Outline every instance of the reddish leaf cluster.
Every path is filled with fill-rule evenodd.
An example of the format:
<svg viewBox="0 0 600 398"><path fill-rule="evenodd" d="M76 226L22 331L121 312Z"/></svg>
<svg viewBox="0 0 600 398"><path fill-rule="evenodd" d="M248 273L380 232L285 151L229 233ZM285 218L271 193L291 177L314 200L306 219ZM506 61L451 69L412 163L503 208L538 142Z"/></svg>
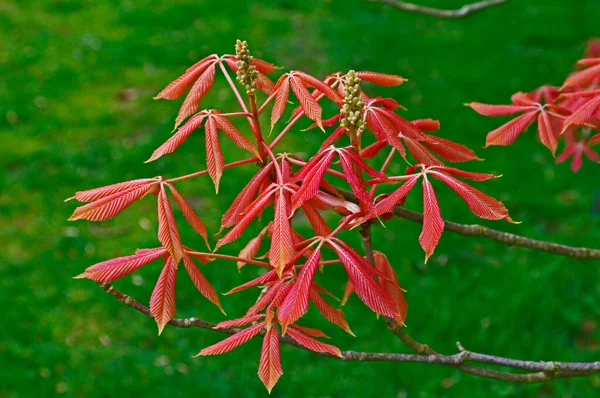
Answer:
<svg viewBox="0 0 600 398"><path fill-rule="evenodd" d="M538 138L555 156L560 140L565 143L563 152L555 159L558 164L572 157L571 168L574 173L582 167L582 154L594 162L600 162L600 156L592 147L600 142L600 61L599 40L591 40L586 51L586 57L577 62L575 71L568 76L561 87L545 85L529 93L518 92L512 96L510 105L491 105L474 102L466 104L482 115L495 116L520 115L487 134L486 145L510 145L531 125L537 121Z"/></svg>
<svg viewBox="0 0 600 398"><path fill-rule="evenodd" d="M478 159L474 152L465 146L433 134L441 127L438 121L430 119L408 120L397 112L404 108L391 98L371 97L362 91L361 81L387 86L398 86L405 80L399 76L370 72L335 73L322 80L297 70L284 73L274 84L266 75L276 70L272 64L249 57L246 43L238 42L237 48L243 48L245 55L210 56L198 62L165 88L156 98L176 99L191 86L177 117L176 126L184 124L151 155L150 161L173 152L197 129L204 127L207 169L169 180L159 177L134 180L76 193L75 199L88 203L76 209L71 219L102 221L112 218L134 202L149 194L157 196L159 248L138 250L135 254L106 261L92 266L79 276L103 283L112 282L160 258L165 264L150 299L150 309L161 331L175 314L175 286L178 265L182 264L200 293L221 309L217 294L193 261L205 264L214 259L235 261L238 269L251 264L265 269L262 275L230 290L227 294L258 287L258 298L242 317L222 322L217 327L244 327L237 334L200 351L200 355L223 354L259 335L264 336L258 375L270 391L283 372L280 361L279 339L286 334L299 345L316 352L342 356L340 349L317 339L327 337L324 332L297 324L312 304L325 319L352 334L340 305L331 303L337 298L325 288L327 269L342 266L348 277L343 304L354 291L368 308L403 325L407 314L407 305L394 268L383 253L375 252L373 262L341 238L340 232L371 224L376 219L388 220L394 207L402 204L420 179L422 184L424 220L419 240L427 260L434 252L445 227L434 185L444 183L460 196L476 216L492 220L511 220L503 204L466 183L463 179L479 182L491 179L493 175L465 171L447 166L445 162L462 162ZM221 220L220 237L213 252L199 252L183 245L169 196L175 200L184 218L209 246L209 238L205 225L174 186L176 182L209 174L218 193L219 182L228 168L257 163L256 173L239 192ZM499 108L479 104L472 107L489 114L526 113L519 121L504 129L513 133L494 133L494 142L508 142L518 129L538 117L545 128L556 132L557 115L567 115L565 102L578 103L587 95L565 97L561 105L538 106L539 96L556 101L558 90L544 89L533 94L517 96L515 105ZM310 127L331 128L319 150L308 160L294 154L273 152L276 145L304 115L314 123ZM198 109L200 101L212 87L217 69L222 72L240 104L241 111L232 113ZM237 256L215 252L243 237L250 224L260 223L261 215L266 220L257 236L246 236L247 242ZM220 144L220 132L251 156L225 165ZM225 68L235 71L247 87L256 87L267 95L260 107L257 103L257 93L249 89L245 101ZM272 102L270 129L279 132L268 145L264 140L259 117ZM290 89L299 104L288 123L279 125L290 97ZM404 174L387 173L396 153L410 166ZM340 108L340 113L324 118L320 101L326 97ZM348 202L338 191L349 187L359 204ZM235 126L230 119L235 117L249 122L246 131ZM569 80L580 86L592 81L576 75ZM302 220L307 220L312 230L307 237ZM548 130L544 130L545 142L551 142ZM569 115L575 115L579 107L572 106ZM385 193L377 193L382 186L390 187ZM589 60L590 69L597 67Z"/></svg>

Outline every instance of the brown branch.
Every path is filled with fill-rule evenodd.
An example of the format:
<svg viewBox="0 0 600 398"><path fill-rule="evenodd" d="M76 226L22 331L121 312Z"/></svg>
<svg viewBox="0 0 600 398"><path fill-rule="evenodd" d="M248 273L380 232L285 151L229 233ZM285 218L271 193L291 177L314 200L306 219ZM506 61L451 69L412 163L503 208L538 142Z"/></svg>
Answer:
<svg viewBox="0 0 600 398"><path fill-rule="evenodd" d="M342 351L343 359L327 354L319 354L327 357L349 361L376 361L426 363L450 366L469 373L484 377L520 383L535 383L547 381L558 378L584 376L600 372L600 362L587 363L565 362L541 362L525 361L480 354L465 350L458 344L460 352L453 355L441 355L432 350L427 346L416 342L406 335L394 321L388 320L388 326L393 333L401 339L404 344L414 350L416 354L362 352L350 351ZM241 330L237 328L224 328L214 329L216 325L196 318L188 318L182 319L174 318L168 324L182 328L198 327L232 335ZM108 283L98 284L102 289L122 303L151 318L150 309L131 297L119 291ZM535 373L517 374L482 368L465 364L465 362L473 362L497 365L526 370ZM307 350L285 335L280 340L286 344Z"/></svg>
<svg viewBox="0 0 600 398"><path fill-rule="evenodd" d="M600 259L600 250L596 249L581 247L575 247L538 240L496 230L475 224L467 225L444 220L444 231L450 231L465 236L474 236L483 237L513 246L517 246L551 253L574 258L587 259ZM423 215L397 206L393 211L395 216L418 223L423 223ZM351 192L343 190L339 190L346 200L357 203L357 199Z"/></svg>
<svg viewBox="0 0 600 398"><path fill-rule="evenodd" d="M490 7L501 4L506 2L508 0L487 0L465 5L458 9L452 10L445 10L422 6L398 0L371 0L369 1L383 3L388 5L405 11L414 12L427 15L444 18L459 18L464 17L471 13Z"/></svg>

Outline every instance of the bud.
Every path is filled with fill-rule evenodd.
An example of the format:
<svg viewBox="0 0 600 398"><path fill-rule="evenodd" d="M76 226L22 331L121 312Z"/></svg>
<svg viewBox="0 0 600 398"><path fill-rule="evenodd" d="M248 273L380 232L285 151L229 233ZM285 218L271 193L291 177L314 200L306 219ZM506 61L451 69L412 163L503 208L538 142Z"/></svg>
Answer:
<svg viewBox="0 0 600 398"><path fill-rule="evenodd" d="M254 95L256 84L255 80L258 78L259 74L255 66L251 65L253 58L250 54L247 43L246 41L237 40L236 45L236 57L237 61L236 64L238 69L236 78L240 84L244 85L248 95Z"/></svg>
<svg viewBox="0 0 600 398"><path fill-rule="evenodd" d="M360 79L354 70L350 70L346 75L345 81L343 105L340 112L343 116L340 125L348 130L353 134L359 137L365 127L365 123L362 113L364 106L361 96Z"/></svg>

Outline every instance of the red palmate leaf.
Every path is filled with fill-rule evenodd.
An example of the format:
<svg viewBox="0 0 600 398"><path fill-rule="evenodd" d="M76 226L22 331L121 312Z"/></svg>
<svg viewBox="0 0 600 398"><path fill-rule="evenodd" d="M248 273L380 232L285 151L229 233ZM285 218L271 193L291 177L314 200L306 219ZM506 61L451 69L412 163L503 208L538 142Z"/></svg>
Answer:
<svg viewBox="0 0 600 398"><path fill-rule="evenodd" d="M206 112L201 112L191 117L182 127L181 127L164 143L154 151L152 155L146 162L147 163L155 160L166 154L174 152L189 136L193 131L201 126L203 121L206 116Z"/></svg>
<svg viewBox="0 0 600 398"><path fill-rule="evenodd" d="M184 216L187 221L200 236L202 236L207 246L210 247L208 240L207 232L206 227L204 224L185 199L175 188L172 184L167 183L171 192L182 212Z"/></svg>
<svg viewBox="0 0 600 398"><path fill-rule="evenodd" d="M470 172L451 167L445 166L430 166L427 170L439 170L451 175L476 181L484 181L489 180L495 178L499 177L492 174L484 173Z"/></svg>
<svg viewBox="0 0 600 398"><path fill-rule="evenodd" d="M245 343L260 333L265 325L265 322L260 322L245 329L211 346L204 348L195 356L204 355L202 356L211 355L216 355L225 353L230 351Z"/></svg>
<svg viewBox="0 0 600 398"><path fill-rule="evenodd" d="M262 229L260 233L254 238L250 240L246 246L240 251L238 257L244 259L253 259L257 255L260 248L263 240L268 230L270 230L272 223L269 223L266 227ZM238 261L237 263L238 271L247 263L243 261Z"/></svg>
<svg viewBox="0 0 600 398"><path fill-rule="evenodd" d="M267 389L269 394L283 373L280 358L279 336L276 327L274 326L269 328L264 337L261 353L260 362L258 373L259 377Z"/></svg>
<svg viewBox="0 0 600 398"><path fill-rule="evenodd" d="M292 339L302 346L312 351L320 353L328 353L338 357L343 358L341 351L336 347L332 345L321 342L306 335L299 331L292 328L288 328L287 333Z"/></svg>
<svg viewBox="0 0 600 398"><path fill-rule="evenodd" d="M197 111L201 98L207 94L213 85L215 73L215 64L213 61L206 69L194 84L185 99L176 118L175 127L179 126L187 117Z"/></svg>
<svg viewBox="0 0 600 398"><path fill-rule="evenodd" d="M201 294L210 301L218 307L221 312L225 315L226 314L220 303L218 295L215 290L212 286L200 271L192 259L189 255L185 254L183 257L183 264L193 283Z"/></svg>
<svg viewBox="0 0 600 398"><path fill-rule="evenodd" d="M425 175L422 181L423 189L423 201L424 205L423 220L423 225L419 240L421 246L425 252L425 264L433 253L438 243L444 228L444 222L442 218L436 196L431 184Z"/></svg>
<svg viewBox="0 0 600 398"><path fill-rule="evenodd" d="M164 88L154 99L159 99L161 98L171 100L178 98L182 95L196 78L205 71L208 66L216 62L216 55L211 55L201 60L186 70L186 72Z"/></svg>
<svg viewBox="0 0 600 398"><path fill-rule="evenodd" d="M338 92L333 89L328 85L316 78L301 71L293 71L293 75L299 77L305 85L310 86L316 89L327 97L331 100L339 104L343 103L342 102L343 98Z"/></svg>
<svg viewBox="0 0 600 398"><path fill-rule="evenodd" d="M319 245L312 253L303 266L291 289L283 301L278 311L278 319L284 330L289 325L293 323L305 314L308 309L310 288L321 257L321 246Z"/></svg>
<svg viewBox="0 0 600 398"><path fill-rule="evenodd" d="M158 196L158 238L165 248L170 254L177 265L183 256L183 248L177 226L173 215L172 210L165 191L164 185L162 185Z"/></svg>
<svg viewBox="0 0 600 398"><path fill-rule="evenodd" d="M132 255L116 258L98 263L89 267L81 274L74 278L86 278L101 283L107 283L119 279L140 268L145 265L150 263L165 255L167 252L164 248L160 247L161 248L147 249L139 251Z"/></svg>
<svg viewBox="0 0 600 398"><path fill-rule="evenodd" d="M280 187L275 195L274 209L275 213L272 227L271 246L269 252L269 257L271 265L276 269L279 275L281 275L285 267L295 255L294 245L290 221L290 217L292 213L292 207L290 193Z"/></svg>
<svg viewBox="0 0 600 398"><path fill-rule="evenodd" d="M351 282L352 281L347 281L346 285L345 286L344 292L340 305L343 306L345 305L350 297L355 291L354 287Z"/></svg>
<svg viewBox="0 0 600 398"><path fill-rule="evenodd" d="M399 315L395 304L376 281L372 278L372 271L367 268L372 266L352 249L337 238L332 238L327 240L338 256L345 268L351 281L355 288L357 294L365 304L375 312L396 319Z"/></svg>
<svg viewBox="0 0 600 398"><path fill-rule="evenodd" d="M122 185L119 189L123 189L105 196L108 191L97 191L93 194L84 194L89 191L84 191L79 197L92 198L99 197L99 199L77 208L68 220L72 221L80 219L85 219L91 221L105 221L114 217L134 202L149 193L155 191L159 180L157 179L149 179L149 181L143 184ZM113 187L111 190L118 189Z"/></svg>
<svg viewBox="0 0 600 398"><path fill-rule="evenodd" d="M158 326L158 334L161 334L166 324L172 319L176 309L175 302L175 289L177 265L173 258L169 257L165 262L165 264L153 291L150 301L150 311Z"/></svg>

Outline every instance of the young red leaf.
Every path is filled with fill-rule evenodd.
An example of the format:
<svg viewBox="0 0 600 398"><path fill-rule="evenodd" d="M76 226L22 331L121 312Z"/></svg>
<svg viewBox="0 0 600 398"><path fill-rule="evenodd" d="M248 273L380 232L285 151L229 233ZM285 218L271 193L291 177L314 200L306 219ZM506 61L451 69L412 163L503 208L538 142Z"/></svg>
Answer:
<svg viewBox="0 0 600 398"><path fill-rule="evenodd" d="M376 267L382 274L386 276L385 278L380 278L380 283L385 292L393 299L396 304L400 317L396 319L397 323L401 326L404 325L407 313L407 304L403 294L403 290L399 285L396 273L386 256L382 253L377 251L374 254L375 263Z"/></svg>
<svg viewBox="0 0 600 398"><path fill-rule="evenodd" d="M308 309L310 288L321 257L320 244L313 252L302 267L302 269L295 281L293 286L283 301L278 311L278 317L281 324L284 329L289 325L293 323L305 314Z"/></svg>
<svg viewBox="0 0 600 398"><path fill-rule="evenodd" d="M401 84L407 80L399 76L380 73L367 71L356 72L357 74L362 80L367 81L383 86L397 86Z"/></svg>
<svg viewBox="0 0 600 398"><path fill-rule="evenodd" d="M206 134L205 138L206 142L206 157L208 173L213 181L216 193L218 194L219 186L219 182L223 172L224 166L224 158L221 151L217 128L213 118L208 118L205 127Z"/></svg>
<svg viewBox="0 0 600 398"><path fill-rule="evenodd" d="M201 60L186 70L186 72L164 88L154 99L159 99L161 98L171 100L178 98L182 95L196 78L205 71L208 66L216 62L215 55L211 55Z"/></svg>
<svg viewBox="0 0 600 398"><path fill-rule="evenodd" d="M200 271L190 256L184 254L183 258L183 262L184 266L190 277L193 283L201 294L210 301L217 306L222 313L226 315L220 303L218 295L215 290L212 286Z"/></svg>
<svg viewBox="0 0 600 398"><path fill-rule="evenodd" d="M175 302L175 289L177 265L173 258L169 257L165 262L165 264L153 291L150 301L150 311L158 326L158 334L161 334L166 324L172 319L176 309Z"/></svg>
<svg viewBox="0 0 600 398"><path fill-rule="evenodd" d="M600 58L590 59L585 59L578 61L578 64L583 65L589 66L589 67L580 71L572 73L565 81L562 88L573 86L581 86L586 84L590 82L598 76L600 76Z"/></svg>
<svg viewBox="0 0 600 398"><path fill-rule="evenodd" d="M225 295L233 294L234 293L247 289L247 288L259 285L276 280L278 277L276 270L271 270L263 275L228 291Z"/></svg>
<svg viewBox="0 0 600 398"><path fill-rule="evenodd" d="M303 167L303 169L296 174L302 178L303 182L299 189L293 194L291 200L292 200L293 208L295 209L301 206L308 200L314 197L318 192L325 173L329 167L335 155L335 151L329 150L319 159L318 159L319 155L314 156L319 160L316 163L310 162Z"/></svg>
<svg viewBox="0 0 600 398"><path fill-rule="evenodd" d="M275 100L271 115L271 132L274 126L280 118L284 111L288 101L289 93L289 81L288 77L284 75L280 78L281 82L278 82L279 88L276 84L277 90L275 96Z"/></svg>
<svg viewBox="0 0 600 398"><path fill-rule="evenodd" d="M166 154L174 152L189 136L193 131L201 126L203 121L207 113L201 112L193 116L164 143L154 151L152 155L145 163L147 163L155 160Z"/></svg>
<svg viewBox="0 0 600 398"><path fill-rule="evenodd" d="M208 241L206 226L204 224L185 199L175 188L172 184L167 184L173 195L184 216L187 221L200 236L202 236L208 248L210 248Z"/></svg>
<svg viewBox="0 0 600 398"><path fill-rule="evenodd" d="M517 113L531 111L536 109L532 106L520 105L490 105L476 102L472 102L465 105L470 107L478 113L485 116L501 116L512 115Z"/></svg>
<svg viewBox="0 0 600 398"><path fill-rule="evenodd" d="M272 227L271 246L269 252L270 263L277 271L280 276L285 267L290 261L294 257L295 253L291 226L289 218L292 212L290 193L280 187L275 195L274 209L275 213Z"/></svg>
<svg viewBox="0 0 600 398"><path fill-rule="evenodd" d="M258 158L260 158L259 154L256 148L252 142L241 134L237 128L225 117L218 114L211 114L209 117L213 118L215 122L217 127L223 131L237 146L248 151Z"/></svg>
<svg viewBox="0 0 600 398"><path fill-rule="evenodd" d="M494 130L488 133L486 140L486 147L492 145L497 145L504 146L512 144L518 137L537 117L538 111L529 111Z"/></svg>
<svg viewBox="0 0 600 398"><path fill-rule="evenodd" d="M67 199L65 201L75 199L81 202L93 202L111 195L131 189L158 182L158 178L145 178L143 179L139 179L122 182L88 190L76 192L74 196Z"/></svg>
<svg viewBox="0 0 600 398"><path fill-rule="evenodd" d="M481 160L472 150L465 146L443 138L437 137L433 137L429 140L423 141L422 144L443 159L452 162L464 162L474 160Z"/></svg>
<svg viewBox="0 0 600 398"><path fill-rule="evenodd" d="M433 253L438 243L444 228L444 222L442 218L436 196L431 184L428 180L426 175L422 180L423 190L423 198L424 206L422 231L419 237L419 241L426 254L425 259L425 264Z"/></svg>
<svg viewBox="0 0 600 398"><path fill-rule="evenodd" d="M344 317L343 311L339 308L335 308L324 299L315 288L314 283L309 294L310 299L317 308L322 315L330 322L338 326L343 330L349 334L355 336Z"/></svg>
<svg viewBox="0 0 600 398"><path fill-rule="evenodd" d="M247 207L243 215L236 225L222 238L218 242L214 250L216 250L223 245L235 241L243 232L255 217L273 200L273 195L277 190L275 187L264 191Z"/></svg>
<svg viewBox="0 0 600 398"><path fill-rule="evenodd" d="M451 175L476 181L485 181L499 177L492 174L474 172L470 172L451 167L445 166L432 166L427 169L430 170L438 170Z"/></svg>
<svg viewBox="0 0 600 398"><path fill-rule="evenodd" d="M206 95L213 85L215 73L215 63L211 63L192 87L181 107L175 122L176 127L180 125L187 117L197 111L201 98Z"/></svg>
<svg viewBox="0 0 600 398"><path fill-rule="evenodd" d="M402 200L403 200L410 191L414 186L416 182L421 176L420 173L409 179L399 188L380 202L376 204L370 213L369 218L377 217L381 215L392 211L395 206Z"/></svg>
<svg viewBox="0 0 600 398"><path fill-rule="evenodd" d="M150 249L139 251L132 255L116 258L98 263L89 267L81 274L74 278L85 278L90 279L96 282L103 283L110 282L121 278L135 271L143 266L152 262L165 255L168 251L161 247L160 248Z"/></svg>
<svg viewBox="0 0 600 398"><path fill-rule="evenodd" d="M258 314L250 316L246 316L236 319L224 321L219 323L212 328L214 329L220 329L234 327L239 327L244 326L259 320L265 317L265 314Z"/></svg>
<svg viewBox="0 0 600 398"><path fill-rule="evenodd" d="M153 179L142 185L135 184L127 188L124 185L124 190L118 191L107 196L103 196L99 199L85 205L76 208L72 215L68 220L72 221L80 219L85 219L91 221L106 221L116 216L135 201L143 197L150 192L154 190L158 181ZM87 198L102 195L99 192L97 194L86 196Z"/></svg>
<svg viewBox="0 0 600 398"><path fill-rule="evenodd" d="M344 292L340 305L343 306L345 305L350 297L355 291L354 287L351 282L352 281L347 281L346 285L345 286Z"/></svg>
<svg viewBox="0 0 600 398"><path fill-rule="evenodd" d="M299 101L301 106L305 113L311 120L315 121L321 130L324 130L322 124L322 108L311 94L306 88L300 78L294 76L290 76L290 85L292 90Z"/></svg>
<svg viewBox="0 0 600 398"><path fill-rule="evenodd" d="M399 315L395 304L391 298L386 294L378 283L372 278L371 271L366 268L366 264L372 267L359 254L336 238L334 238L328 241L337 254L348 274L349 278L354 286L357 294L365 304L375 312L396 319Z"/></svg>
<svg viewBox="0 0 600 398"><path fill-rule="evenodd" d="M465 183L450 176L450 175L441 172L433 171L428 173L429 175L442 181L457 193L467 204L471 211L481 218L493 220L506 219L512 221L509 216L507 210L502 203Z"/></svg>
<svg viewBox="0 0 600 398"><path fill-rule="evenodd" d="M265 166L256 174L252 178L235 199L229 208L222 217L222 223L221 230L234 226L242 217L243 212L247 207L255 198L257 193L264 182L267 182L273 167L273 163L271 162Z"/></svg>
<svg viewBox="0 0 600 398"><path fill-rule="evenodd" d="M283 373L280 358L279 335L276 327L272 326L265 334L262 347L259 367L258 372L259 377L267 389L269 394Z"/></svg>
<svg viewBox="0 0 600 398"><path fill-rule="evenodd" d="M310 204L310 201L301 206L308 219L312 227L315 232L316 236L327 236L332 233L332 231L328 224L325 221L317 209Z"/></svg>
<svg viewBox="0 0 600 398"><path fill-rule="evenodd" d="M301 326L297 324L293 324L289 326L311 337L314 337L331 338L322 331L317 329L305 327Z"/></svg>
<svg viewBox="0 0 600 398"><path fill-rule="evenodd" d="M557 147L557 134L554 130L553 125L547 112L543 111L539 113L538 119L538 123L539 137L542 143L551 151L554 157Z"/></svg>
<svg viewBox="0 0 600 398"><path fill-rule="evenodd" d="M292 328L288 328L287 333L292 339L302 346L312 351L320 353L326 353L342 358L344 357L338 347L321 342L306 335L299 331Z"/></svg>
<svg viewBox="0 0 600 398"><path fill-rule="evenodd" d="M342 102L343 98L338 92L333 89L328 85L316 78L305 73L301 71L293 71L293 75L299 77L306 85L311 86L316 89L321 93L322 93L326 96L331 100L339 104L343 103Z"/></svg>
<svg viewBox="0 0 600 398"><path fill-rule="evenodd" d="M202 355L202 356L223 354L232 350L245 343L260 333L265 325L265 322L260 322L241 331L211 346L204 348L196 356Z"/></svg>
<svg viewBox="0 0 600 398"><path fill-rule="evenodd" d="M600 109L600 95L595 96L597 97L591 99L588 101L578 109L564 121L564 128L563 130L573 125L581 125L587 122L592 120Z"/></svg>
<svg viewBox="0 0 600 398"><path fill-rule="evenodd" d="M440 127L440 123L438 120L428 119L417 119L410 122L413 124L421 131L432 132L438 131Z"/></svg>
<svg viewBox="0 0 600 398"><path fill-rule="evenodd" d="M262 229L260 233L254 238L250 240L246 246L241 250L238 256L243 259L253 259L257 255L260 248L263 240L267 232L271 227L273 223L269 223L266 227ZM243 261L238 261L237 263L238 271L247 263Z"/></svg>
<svg viewBox="0 0 600 398"><path fill-rule="evenodd" d="M173 215L172 210L163 185L158 195L158 238L168 252L169 252L176 264L178 264L183 255L183 249L178 229Z"/></svg>

